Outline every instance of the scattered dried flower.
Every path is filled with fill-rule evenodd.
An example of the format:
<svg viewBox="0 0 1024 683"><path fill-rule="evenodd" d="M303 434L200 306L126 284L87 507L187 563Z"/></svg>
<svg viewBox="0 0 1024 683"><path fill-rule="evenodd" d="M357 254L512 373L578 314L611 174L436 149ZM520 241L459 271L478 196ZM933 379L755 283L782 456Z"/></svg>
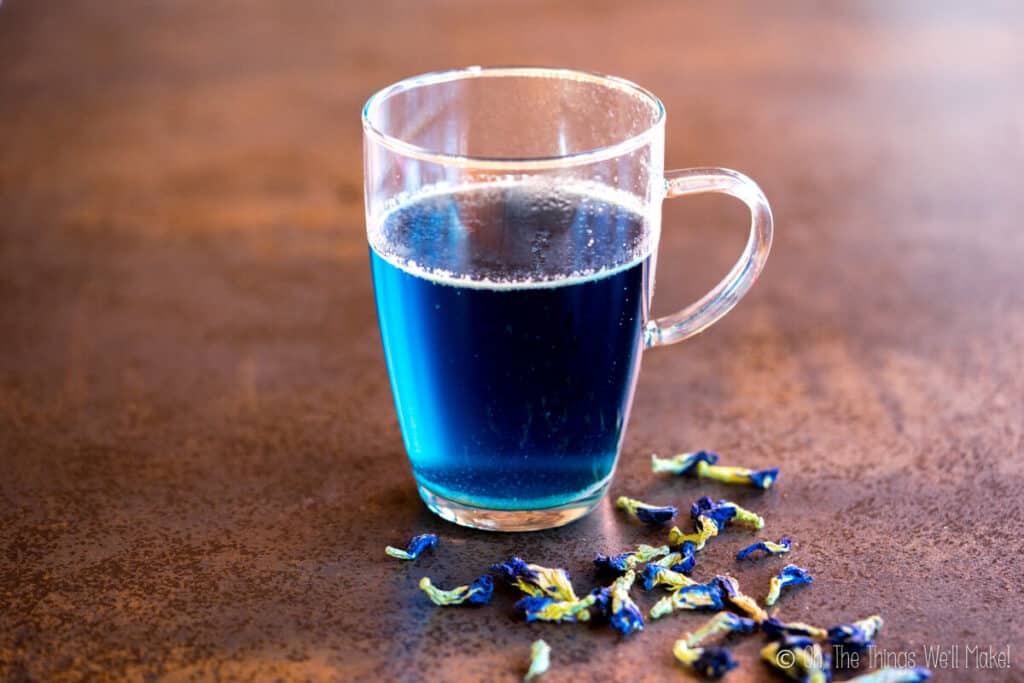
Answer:
<svg viewBox="0 0 1024 683"><path fill-rule="evenodd" d="M687 543L693 546L694 551L698 551L702 550L709 539L717 535L719 529L716 522L709 517L698 517L695 521L696 532L692 534L684 534L678 527L674 527L670 530L669 537L669 545L684 547Z"/></svg>
<svg viewBox="0 0 1024 683"><path fill-rule="evenodd" d="M594 564L600 568L619 573L623 573L631 569L635 569L638 563L644 563L669 553L669 549L666 545L656 547L644 544L640 544L636 550L627 552L612 556L596 554Z"/></svg>
<svg viewBox="0 0 1024 683"><path fill-rule="evenodd" d="M714 579L704 584L696 584L680 588L660 600L651 608L650 615L652 619L658 619L676 610L698 610L702 609L715 610L720 610L724 607L722 590Z"/></svg>
<svg viewBox="0 0 1024 683"><path fill-rule="evenodd" d="M787 536L783 536L781 540L777 543L770 541L763 541L755 543L739 551L736 556L736 560L744 560L750 557L757 552L762 552L768 555L780 555L788 553L791 548L791 541Z"/></svg>
<svg viewBox="0 0 1024 683"><path fill-rule="evenodd" d="M719 531L723 530L730 521L746 525L758 530L764 528L764 519L755 513L729 501L721 500L714 502L710 497L704 496L693 503L691 507L691 518L696 521L703 517L713 519Z"/></svg>
<svg viewBox="0 0 1024 683"><path fill-rule="evenodd" d="M562 622L588 621L591 617L588 608L597 601L597 595L591 594L579 600L573 601L560 601L547 596L527 596L516 602L515 608L525 616L527 622L537 621Z"/></svg>
<svg viewBox="0 0 1024 683"><path fill-rule="evenodd" d="M652 472L657 473L670 473L678 475L697 474L698 465L715 465L720 457L717 453L702 450L696 452L679 454L670 458L660 458L656 454L652 454Z"/></svg>
<svg viewBox="0 0 1024 683"><path fill-rule="evenodd" d="M829 635L826 629L817 627L801 622L783 622L773 617L769 617L760 623L761 630L770 638L775 639L780 639L786 636L802 636L812 638L816 640L823 640Z"/></svg>
<svg viewBox="0 0 1024 683"><path fill-rule="evenodd" d="M437 544L438 538L436 535L427 533L415 536L410 541L406 550L390 546L385 547L385 553L389 556L397 559L408 560L415 560L424 550Z"/></svg>
<svg viewBox="0 0 1024 683"><path fill-rule="evenodd" d="M559 601L574 602L578 599L572 586L568 572L560 568L550 568L528 563L518 557L512 557L509 561L493 565L492 569L503 577L509 584L534 597L547 596Z"/></svg>
<svg viewBox="0 0 1024 683"><path fill-rule="evenodd" d="M624 510L629 514L642 522L652 525L661 525L666 523L672 519L677 513L677 509L673 506L653 506L631 498L620 496L616 502L617 507Z"/></svg>
<svg viewBox="0 0 1024 683"><path fill-rule="evenodd" d="M789 678L802 683L828 683L830 679L831 658L830 654L809 638L793 636L789 636L780 641L773 641L761 649L761 657L775 667Z"/></svg>
<svg viewBox="0 0 1024 683"><path fill-rule="evenodd" d="M769 489L778 478L779 467L760 470L754 470L744 467L726 466L718 465L719 455L708 451L697 452L680 454L670 458L660 458L656 455L652 455L652 470L656 473L672 473L678 475L688 475L700 478L707 478L728 484L743 484L752 485L762 489Z"/></svg>
<svg viewBox="0 0 1024 683"><path fill-rule="evenodd" d="M883 626L883 618L878 615L873 615L864 619L856 621L850 624L842 624L828 629L826 639L829 644L840 647L849 652L862 652L874 645L874 638Z"/></svg>
<svg viewBox="0 0 1024 683"><path fill-rule="evenodd" d="M671 590L675 590L687 586L696 585L696 582L691 579L686 575L667 567L655 563L651 563L645 566L641 574L641 579L644 590L650 590L655 586L664 586Z"/></svg>
<svg viewBox="0 0 1024 683"><path fill-rule="evenodd" d="M735 668L739 665L733 659L728 649L721 647L689 647L684 640L679 640L674 643L673 652L676 659L682 664L696 673L710 679L717 679L722 677L730 670Z"/></svg>
<svg viewBox="0 0 1024 683"><path fill-rule="evenodd" d="M724 597L724 602L745 613L759 623L769 618L767 612L760 607L755 599L741 592L737 581L734 577L718 575L712 580L718 585Z"/></svg>
<svg viewBox="0 0 1024 683"><path fill-rule="evenodd" d="M785 587L813 583L813 578L806 569L804 569L792 564L785 566L779 574L771 579L770 588L769 592L765 600L765 604L769 606L774 605L780 595L781 589Z"/></svg>
<svg viewBox="0 0 1024 683"><path fill-rule="evenodd" d="M710 638L729 633L751 633L759 626L754 620L741 616L729 611L722 611L710 618L699 628L682 639L689 647L696 647Z"/></svg>
<svg viewBox="0 0 1024 683"><path fill-rule="evenodd" d="M493 583L490 575L483 575L469 585L460 586L450 590L444 590L434 586L428 577L422 577L418 587L425 592L433 603L440 606L462 605L467 604L480 605L487 604L491 599L493 592Z"/></svg>
<svg viewBox="0 0 1024 683"><path fill-rule="evenodd" d="M642 616L637 606L630 597L629 592L635 580L635 573L632 569L615 581L611 586L597 589L592 592L597 604L604 612L613 628L625 635L644 629L644 622Z"/></svg>

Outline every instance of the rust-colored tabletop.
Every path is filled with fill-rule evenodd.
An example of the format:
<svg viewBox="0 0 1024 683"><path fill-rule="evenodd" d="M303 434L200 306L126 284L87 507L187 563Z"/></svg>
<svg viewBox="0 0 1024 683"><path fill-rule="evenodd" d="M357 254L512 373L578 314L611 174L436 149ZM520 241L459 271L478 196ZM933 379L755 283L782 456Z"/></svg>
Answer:
<svg viewBox="0 0 1024 683"><path fill-rule="evenodd" d="M570 569L580 591L600 584L591 556L665 537L628 522L607 501L582 521L553 531L505 535L458 528L432 515L419 500L403 450L378 335L363 222L360 107L374 89L415 73L478 63L563 65L621 75L658 92L667 107L667 167L718 165L740 169L760 181L776 212L776 241L765 274L726 320L691 341L646 353L626 443L611 491L686 506L700 494L731 498L768 518L765 532L728 531L704 550L694 576L730 573L759 598L784 558L738 564L732 555L753 538L791 536L790 561L812 570L814 583L782 595L778 616L826 626L879 613L886 623L861 672L886 664L934 665L938 681L1024 681L1024 540L1024 10L1020 4L937 2L764 3L572 2L8 2L0 9L0 679L12 681L140 680L516 681L525 673L531 642L542 636L553 648L548 682L691 680L670 654L675 638L703 621L699 614L673 615L624 640L603 624L526 624L513 612L514 592L500 585L486 608L435 608L416 587L424 574L445 587L467 582L510 555ZM745 240L745 209L728 199L695 198L666 205L655 313L672 311L703 293L727 271ZM715 449L730 463L782 467L777 485L766 493L651 474L649 455ZM728 681L772 680L754 636L729 641L739 665ZM386 558L382 548L423 532L437 533L441 544L412 564ZM633 596L645 611L655 598L637 588Z"/></svg>

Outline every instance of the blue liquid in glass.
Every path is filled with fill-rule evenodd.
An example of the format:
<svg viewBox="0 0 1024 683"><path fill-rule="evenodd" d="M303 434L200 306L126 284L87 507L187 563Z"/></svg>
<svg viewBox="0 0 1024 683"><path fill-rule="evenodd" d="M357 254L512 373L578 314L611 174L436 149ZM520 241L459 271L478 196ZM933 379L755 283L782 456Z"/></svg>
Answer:
<svg viewBox="0 0 1024 683"><path fill-rule="evenodd" d="M382 224L377 242L390 252L391 259L370 248L381 334L405 446L418 482L436 494L467 505L502 510L540 509L572 503L600 493L609 481L623 438L639 363L646 312L649 263L644 242L646 231L641 214L595 196L526 185L473 188L416 197L391 212Z"/></svg>

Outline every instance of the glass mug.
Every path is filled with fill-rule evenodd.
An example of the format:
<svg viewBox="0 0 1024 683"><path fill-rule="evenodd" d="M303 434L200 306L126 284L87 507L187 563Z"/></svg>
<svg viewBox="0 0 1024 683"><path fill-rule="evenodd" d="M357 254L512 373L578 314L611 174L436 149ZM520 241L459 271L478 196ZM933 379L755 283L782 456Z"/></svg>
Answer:
<svg viewBox="0 0 1024 683"><path fill-rule="evenodd" d="M729 311L748 290L763 267L772 239L772 215L763 193L751 179L730 169L702 168L664 172L665 107L651 92L622 79L560 68L474 68L411 77L372 95L363 109L366 219L380 331L404 443L420 493L429 508L443 518L470 527L508 531L534 530L562 525L587 514L606 494L623 441L643 349L679 342L705 329ZM724 280L700 300L676 314L649 320L663 199L709 192L726 193L748 204L752 217L749 239L740 258Z"/></svg>

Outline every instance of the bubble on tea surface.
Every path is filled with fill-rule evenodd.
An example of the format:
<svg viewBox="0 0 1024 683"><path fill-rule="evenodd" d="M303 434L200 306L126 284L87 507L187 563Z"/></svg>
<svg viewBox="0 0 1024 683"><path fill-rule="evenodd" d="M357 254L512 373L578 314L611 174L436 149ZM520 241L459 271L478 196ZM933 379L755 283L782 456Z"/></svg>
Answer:
<svg viewBox="0 0 1024 683"><path fill-rule="evenodd" d="M433 186L399 199L370 231L370 244L381 256L404 269L432 279L453 281L464 286L542 286L571 279L598 276L633 264L649 255L651 239L640 201L630 195L591 183L559 184L533 179L460 186Z"/></svg>

